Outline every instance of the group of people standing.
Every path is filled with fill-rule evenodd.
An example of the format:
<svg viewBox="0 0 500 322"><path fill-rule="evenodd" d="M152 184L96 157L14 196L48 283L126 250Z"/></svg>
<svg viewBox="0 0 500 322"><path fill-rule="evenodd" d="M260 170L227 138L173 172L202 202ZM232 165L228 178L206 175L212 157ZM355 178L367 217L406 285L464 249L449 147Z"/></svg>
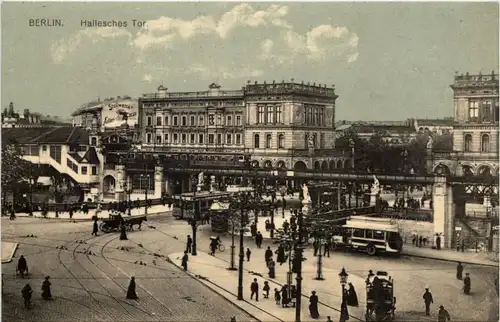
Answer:
<svg viewBox="0 0 500 322"><path fill-rule="evenodd" d="M42 293L41 295L43 300L52 300L51 287L50 276L46 276L43 282L41 287ZM24 305L27 309L31 308L31 302L33 290L32 291L31 285L28 283L22 288L21 293L24 301ZM23 278L28 275L29 271L27 262L24 256L22 254L18 261L17 267L16 268L16 272Z"/></svg>

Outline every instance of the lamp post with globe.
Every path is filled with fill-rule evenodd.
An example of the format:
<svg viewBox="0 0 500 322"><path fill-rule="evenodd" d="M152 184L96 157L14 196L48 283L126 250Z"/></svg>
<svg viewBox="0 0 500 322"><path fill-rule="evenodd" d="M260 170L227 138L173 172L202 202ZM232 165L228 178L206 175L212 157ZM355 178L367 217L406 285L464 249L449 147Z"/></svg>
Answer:
<svg viewBox="0 0 500 322"><path fill-rule="evenodd" d="M340 321L346 321L348 318L348 312L345 293L346 293L346 287L348 280L348 275L349 275L346 271L344 266L339 274L340 283L342 287L342 294L341 301L342 299L341 306L341 314Z"/></svg>

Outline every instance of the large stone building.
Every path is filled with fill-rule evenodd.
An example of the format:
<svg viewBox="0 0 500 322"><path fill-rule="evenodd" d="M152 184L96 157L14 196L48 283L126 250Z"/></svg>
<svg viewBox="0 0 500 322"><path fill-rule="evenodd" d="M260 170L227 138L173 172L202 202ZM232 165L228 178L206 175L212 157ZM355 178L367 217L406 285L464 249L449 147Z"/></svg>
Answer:
<svg viewBox="0 0 500 322"><path fill-rule="evenodd" d="M454 100L453 147L453 153L433 156L435 170L449 172L456 175L476 175L485 174L498 175L499 161L499 111L498 74L493 73L486 75L479 74L475 75L457 75L452 85Z"/></svg>
<svg viewBox="0 0 500 322"><path fill-rule="evenodd" d="M170 92L161 85L156 93L144 94L139 100L139 117L138 122L141 129L141 151L158 154L187 153L193 155L199 160L215 161L228 160L240 160L249 156L254 166L273 168L343 168L351 155L333 150L335 145L334 124L336 95L334 89L324 86L284 81L280 83L249 83L240 90L221 90L221 86L212 83L207 91L187 92Z"/></svg>

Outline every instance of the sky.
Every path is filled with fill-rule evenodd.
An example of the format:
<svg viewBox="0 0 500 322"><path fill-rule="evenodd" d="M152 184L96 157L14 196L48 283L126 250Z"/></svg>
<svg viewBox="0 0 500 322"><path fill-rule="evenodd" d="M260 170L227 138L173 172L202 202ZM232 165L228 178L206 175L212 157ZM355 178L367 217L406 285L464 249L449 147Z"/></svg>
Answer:
<svg viewBox="0 0 500 322"><path fill-rule="evenodd" d="M134 97L153 92L161 84L173 91L207 91L209 83L216 82L224 89L240 89L249 80L253 82L292 80L336 86L336 120L403 120L410 117L427 118L440 118L453 115L453 93L450 86L456 73L488 73L499 68L499 9L497 3L301 3L297 2L263 3L40 3L4 3L1 9L2 38L1 43L1 98L2 110L12 101L17 111L26 109L52 115L68 116L81 105L94 99L128 95ZM82 27L82 20L127 21L127 27ZM30 27L30 19L61 19L62 27ZM145 22L143 26L133 25L134 18L137 22Z"/></svg>

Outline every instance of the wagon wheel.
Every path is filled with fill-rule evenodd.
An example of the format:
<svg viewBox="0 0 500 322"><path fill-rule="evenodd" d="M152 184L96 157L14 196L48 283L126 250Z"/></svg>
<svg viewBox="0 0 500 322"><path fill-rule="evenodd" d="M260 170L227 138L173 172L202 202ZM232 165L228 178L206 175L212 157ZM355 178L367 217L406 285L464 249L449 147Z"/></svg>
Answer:
<svg viewBox="0 0 500 322"><path fill-rule="evenodd" d="M335 242L334 241L331 245L331 249L332 251L336 251L338 248L338 244Z"/></svg>
<svg viewBox="0 0 500 322"><path fill-rule="evenodd" d="M108 233L110 232L110 228L108 224L103 222L104 223L101 223L99 227L102 232Z"/></svg>

